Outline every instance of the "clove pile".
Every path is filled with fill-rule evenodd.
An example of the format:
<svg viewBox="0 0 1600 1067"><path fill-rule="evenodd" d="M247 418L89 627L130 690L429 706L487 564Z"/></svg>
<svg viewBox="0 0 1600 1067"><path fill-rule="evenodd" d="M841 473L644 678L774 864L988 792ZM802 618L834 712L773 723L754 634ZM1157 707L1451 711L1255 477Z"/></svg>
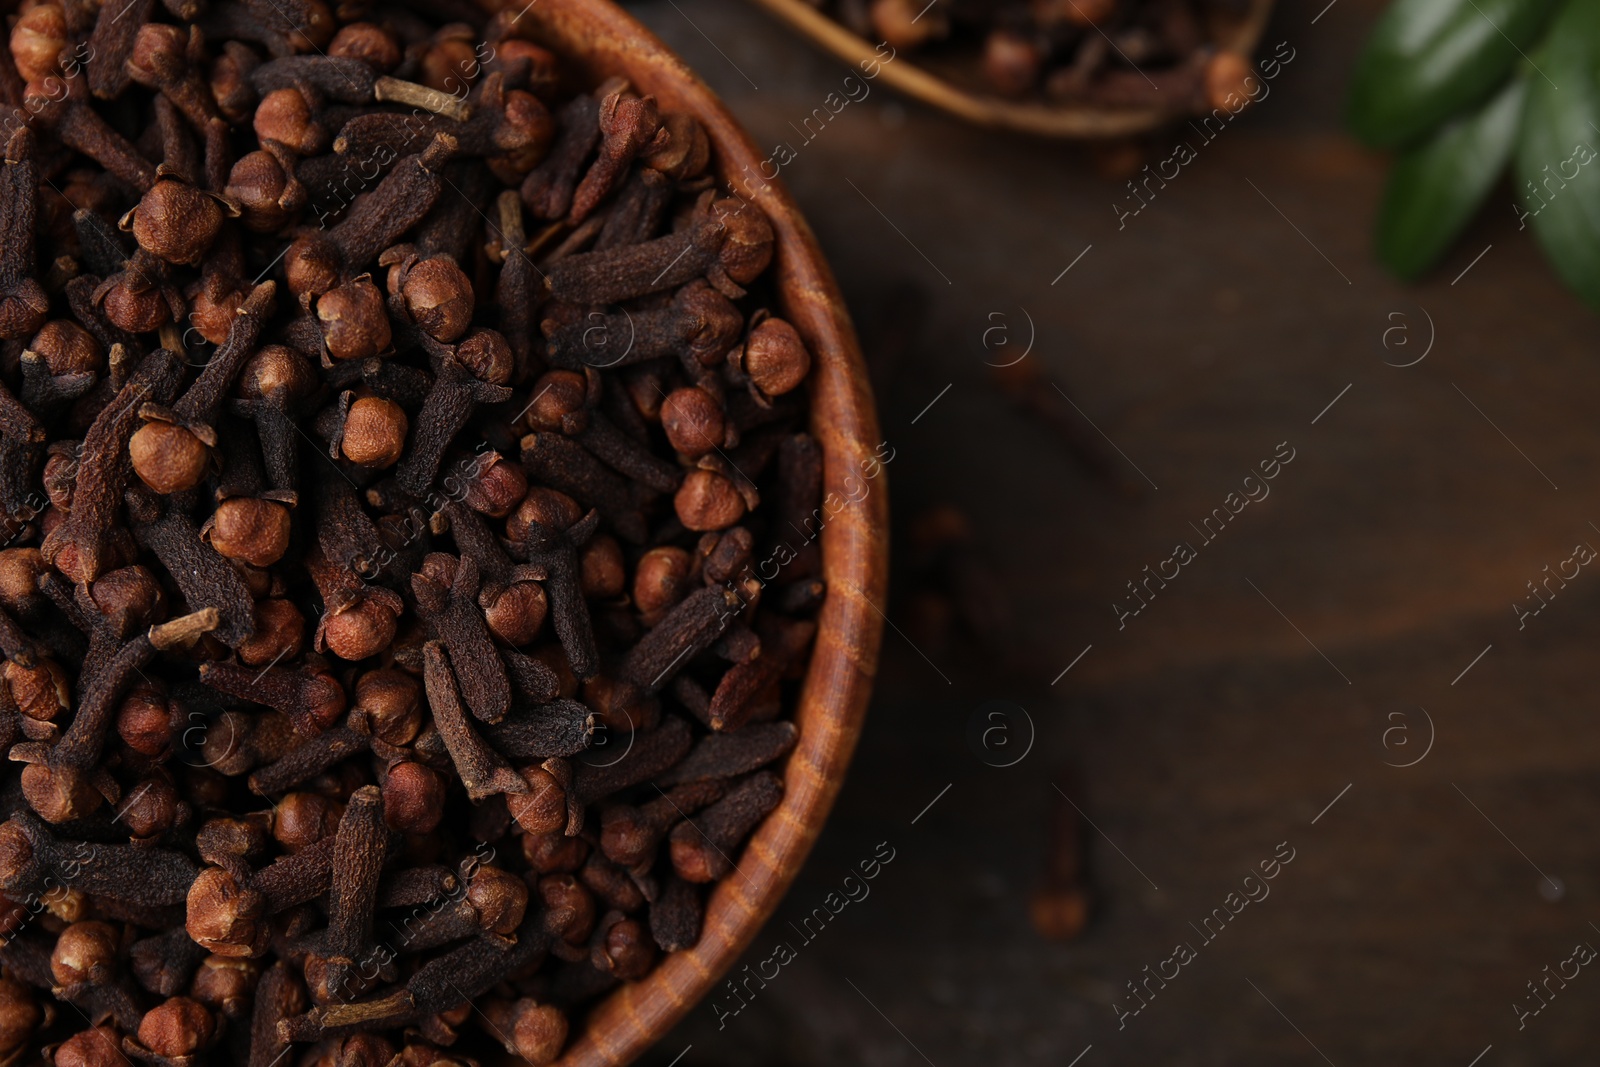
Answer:
<svg viewBox="0 0 1600 1067"><path fill-rule="evenodd" d="M870 0L806 0L822 8L859 36L886 43L898 52L918 53L943 75L967 87L1011 98L1030 98L1053 103L1106 107L1155 107L1199 114L1224 105L1230 92L1243 96L1241 84L1251 71L1246 57L1211 46L1220 32L1248 16L1249 0Z"/></svg>
<svg viewBox="0 0 1600 1067"><path fill-rule="evenodd" d="M557 1059L586 1004L699 940L706 891L733 871L744 842L784 795L776 765L797 741L786 713L808 658L821 601L822 450L805 429L809 353L793 325L771 314L773 229L759 209L719 188L706 130L619 80L583 85L509 13L491 17L453 0L34 0L11 17L0 80L0 746L0 1064L415 1064Z"/></svg>

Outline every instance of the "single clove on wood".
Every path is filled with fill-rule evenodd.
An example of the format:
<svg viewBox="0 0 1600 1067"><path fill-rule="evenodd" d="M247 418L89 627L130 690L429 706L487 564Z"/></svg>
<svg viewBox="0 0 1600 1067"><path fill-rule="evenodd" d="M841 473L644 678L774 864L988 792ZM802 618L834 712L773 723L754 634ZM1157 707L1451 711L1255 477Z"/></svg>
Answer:
<svg viewBox="0 0 1600 1067"><path fill-rule="evenodd" d="M1045 847L1043 876L1029 900L1029 917L1039 936L1055 941L1073 941L1082 935L1092 916L1094 899L1086 868L1084 817L1078 805L1083 798L1074 773L1057 776L1067 784L1064 791L1058 785L1050 794L1050 816Z"/></svg>

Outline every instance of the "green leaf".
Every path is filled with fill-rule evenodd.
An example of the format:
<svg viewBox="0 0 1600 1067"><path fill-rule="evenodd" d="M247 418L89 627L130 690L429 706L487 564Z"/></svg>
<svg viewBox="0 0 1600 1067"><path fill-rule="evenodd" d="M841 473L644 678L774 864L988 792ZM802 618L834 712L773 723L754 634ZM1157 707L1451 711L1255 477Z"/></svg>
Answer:
<svg viewBox="0 0 1600 1067"><path fill-rule="evenodd" d="M1573 0L1554 23L1544 46L1535 54L1516 161L1519 194L1527 213L1521 217L1534 233L1560 277L1590 305L1600 311L1600 155L1594 147L1600 144L1600 4L1590 0Z"/></svg>
<svg viewBox="0 0 1600 1067"><path fill-rule="evenodd" d="M1392 148L1408 144L1451 117L1482 102L1506 80L1525 51L1532 47L1559 4L1559 0L1395 0L1379 21L1359 60L1354 74L1347 119L1356 136L1373 147Z"/></svg>
<svg viewBox="0 0 1600 1067"><path fill-rule="evenodd" d="M1479 209L1510 158L1517 139L1526 89L1526 79L1518 78L1476 113L1448 124L1427 141L1401 155L1391 173L1378 223L1378 249L1381 262L1402 278L1413 279L1437 263Z"/></svg>

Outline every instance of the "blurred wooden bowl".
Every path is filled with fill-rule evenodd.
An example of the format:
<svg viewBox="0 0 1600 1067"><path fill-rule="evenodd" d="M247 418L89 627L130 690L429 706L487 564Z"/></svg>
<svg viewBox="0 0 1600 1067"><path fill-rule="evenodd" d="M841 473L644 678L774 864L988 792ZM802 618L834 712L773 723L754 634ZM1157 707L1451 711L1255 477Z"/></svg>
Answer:
<svg viewBox="0 0 1600 1067"><path fill-rule="evenodd" d="M1009 99L990 93L969 90L901 55L887 63L877 54L875 45L803 0L752 0L804 36L854 67L867 62L878 66L883 81L903 94L975 124L1046 137L1089 140L1125 137L1146 132L1191 114L1187 109L1168 107L1113 107L1082 104L1060 104ZM1224 28L1214 31L1211 44L1220 51L1233 51L1249 57L1258 45L1273 8L1273 0L1250 0L1246 15Z"/></svg>
<svg viewBox="0 0 1600 1067"><path fill-rule="evenodd" d="M877 665L888 575L887 474L881 471L860 503L848 504L822 528L821 547L827 596L820 613L815 647L793 716L800 737L783 770L786 789L782 803L755 832L737 861L739 871L717 885L709 895L702 936L694 948L668 955L647 978L620 987L573 1024L573 1036L561 1067L595 1067L628 1063L667 1032L704 996L754 938L797 873L817 836L836 797L859 733ZM685 110L705 126L713 146L716 171L726 184L766 213L777 236L773 272L778 298L776 312L795 326L813 354L811 428L825 455L824 490L847 498L845 478L860 489L860 462L874 455L880 436L866 368L840 293L813 235L787 191L759 175L763 155L697 75L633 18L606 0L539 0L522 11L529 36L557 52L570 72L587 84L620 74L667 109ZM527 0L486 0L491 6L522 9Z"/></svg>

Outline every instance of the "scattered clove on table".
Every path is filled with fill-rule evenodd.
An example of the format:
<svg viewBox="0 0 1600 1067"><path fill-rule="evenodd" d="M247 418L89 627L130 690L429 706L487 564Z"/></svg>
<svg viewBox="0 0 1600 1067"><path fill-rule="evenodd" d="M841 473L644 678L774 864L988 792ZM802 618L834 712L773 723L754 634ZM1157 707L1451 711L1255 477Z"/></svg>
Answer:
<svg viewBox="0 0 1600 1067"><path fill-rule="evenodd" d="M1035 929L1042 937L1057 941L1072 941L1081 936L1092 915L1093 897L1086 870L1084 817L1079 807L1083 801L1076 774L1057 775L1049 796L1050 814L1042 880L1029 900L1029 915Z"/></svg>

